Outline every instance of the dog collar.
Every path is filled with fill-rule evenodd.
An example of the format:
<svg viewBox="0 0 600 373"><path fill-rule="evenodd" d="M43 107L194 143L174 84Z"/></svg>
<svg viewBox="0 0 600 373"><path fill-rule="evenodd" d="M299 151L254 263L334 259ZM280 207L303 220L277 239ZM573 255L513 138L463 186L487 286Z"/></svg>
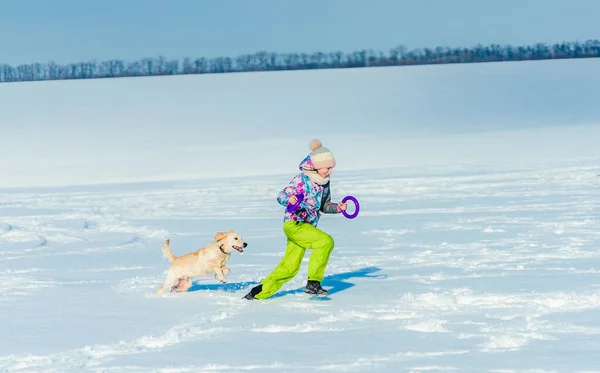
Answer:
<svg viewBox="0 0 600 373"><path fill-rule="evenodd" d="M230 255L230 253L225 252L222 247L222 245L220 245L219 248L222 253L226 255Z"/></svg>

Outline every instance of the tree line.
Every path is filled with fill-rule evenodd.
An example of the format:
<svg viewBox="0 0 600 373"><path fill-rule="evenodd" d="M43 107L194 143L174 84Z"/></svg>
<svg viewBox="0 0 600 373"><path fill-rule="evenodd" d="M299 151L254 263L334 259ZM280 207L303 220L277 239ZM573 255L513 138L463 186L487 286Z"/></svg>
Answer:
<svg viewBox="0 0 600 373"><path fill-rule="evenodd" d="M24 64L15 66L0 63L0 83L13 82L129 77L195 74L210 74L242 72L348 68L442 64L535 60L600 57L600 40L589 40L584 42L575 41L551 44L539 43L533 45L517 46L493 44L486 46L479 44L470 48L453 48L447 47L423 48L408 50L403 44L393 48L386 52L369 49L346 53L339 51L334 52L294 53L272 53L264 51L233 57L203 58L168 59L162 56L131 61L117 60L78 62L60 65L53 62Z"/></svg>

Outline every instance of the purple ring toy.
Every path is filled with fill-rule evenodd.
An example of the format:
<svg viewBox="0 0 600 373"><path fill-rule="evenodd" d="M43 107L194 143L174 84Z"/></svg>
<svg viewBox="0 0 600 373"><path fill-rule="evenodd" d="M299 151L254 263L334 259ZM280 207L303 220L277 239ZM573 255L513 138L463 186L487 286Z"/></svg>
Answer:
<svg viewBox="0 0 600 373"><path fill-rule="evenodd" d="M345 210L341 212L345 217L349 219L353 219L357 217L359 213L360 207L359 203L355 197L349 195L343 198L342 203L346 203L346 201L351 200L355 205L355 211L354 213L350 215Z"/></svg>
<svg viewBox="0 0 600 373"><path fill-rule="evenodd" d="M288 204L287 209L288 212L291 212L297 209L303 201L304 199L304 194L302 193L300 193L296 195L297 197L297 202L294 204Z"/></svg>

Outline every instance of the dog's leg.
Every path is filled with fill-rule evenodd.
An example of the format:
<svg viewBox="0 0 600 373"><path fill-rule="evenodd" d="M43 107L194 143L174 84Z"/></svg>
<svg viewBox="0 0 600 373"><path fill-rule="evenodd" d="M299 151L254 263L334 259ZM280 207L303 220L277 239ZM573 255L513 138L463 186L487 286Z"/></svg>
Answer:
<svg viewBox="0 0 600 373"><path fill-rule="evenodd" d="M157 290L157 294L161 294L165 292L168 289L172 289L172 288L176 283L178 279L173 273L174 272L169 271L167 275L167 277L163 285Z"/></svg>
<svg viewBox="0 0 600 373"><path fill-rule="evenodd" d="M226 283L227 282L225 278L224 277L224 271L220 268L222 267L215 267L214 270L215 274L215 278L222 282L222 283Z"/></svg>
<svg viewBox="0 0 600 373"><path fill-rule="evenodd" d="M191 277L187 277L186 281L183 288L184 290L182 291L188 291L189 289L192 285L192 277L190 276Z"/></svg>
<svg viewBox="0 0 600 373"><path fill-rule="evenodd" d="M230 268L226 267L222 267L223 274L226 276L227 275L230 273Z"/></svg>
<svg viewBox="0 0 600 373"><path fill-rule="evenodd" d="M180 287L181 288L183 283L185 282L185 278L184 277L180 277L175 285L171 288L171 292L176 292L180 291Z"/></svg>
<svg viewBox="0 0 600 373"><path fill-rule="evenodd" d="M192 278L193 277L189 276L187 277L183 277L179 278L178 282L171 291L178 292L184 292L188 290L191 287L192 283Z"/></svg>

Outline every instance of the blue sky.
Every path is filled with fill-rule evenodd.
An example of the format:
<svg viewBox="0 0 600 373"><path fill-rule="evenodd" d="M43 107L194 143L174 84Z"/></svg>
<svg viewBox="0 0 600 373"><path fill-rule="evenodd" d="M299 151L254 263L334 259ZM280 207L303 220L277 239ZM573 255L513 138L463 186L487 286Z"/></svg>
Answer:
<svg viewBox="0 0 600 373"><path fill-rule="evenodd" d="M129 60L163 55L169 58L233 56L264 50L276 52L351 51L364 48L386 50L401 43L409 48L446 46L471 46L478 43L523 44L600 38L600 23L596 21L600 10L600 0L492 0L426 0L412 1L390 0L301 0L240 0L218 1L184 0L165 1L151 0L112 0L92 1L70 0L0 0L0 63L14 64L52 61L64 63L95 59L102 60L115 58Z"/></svg>

